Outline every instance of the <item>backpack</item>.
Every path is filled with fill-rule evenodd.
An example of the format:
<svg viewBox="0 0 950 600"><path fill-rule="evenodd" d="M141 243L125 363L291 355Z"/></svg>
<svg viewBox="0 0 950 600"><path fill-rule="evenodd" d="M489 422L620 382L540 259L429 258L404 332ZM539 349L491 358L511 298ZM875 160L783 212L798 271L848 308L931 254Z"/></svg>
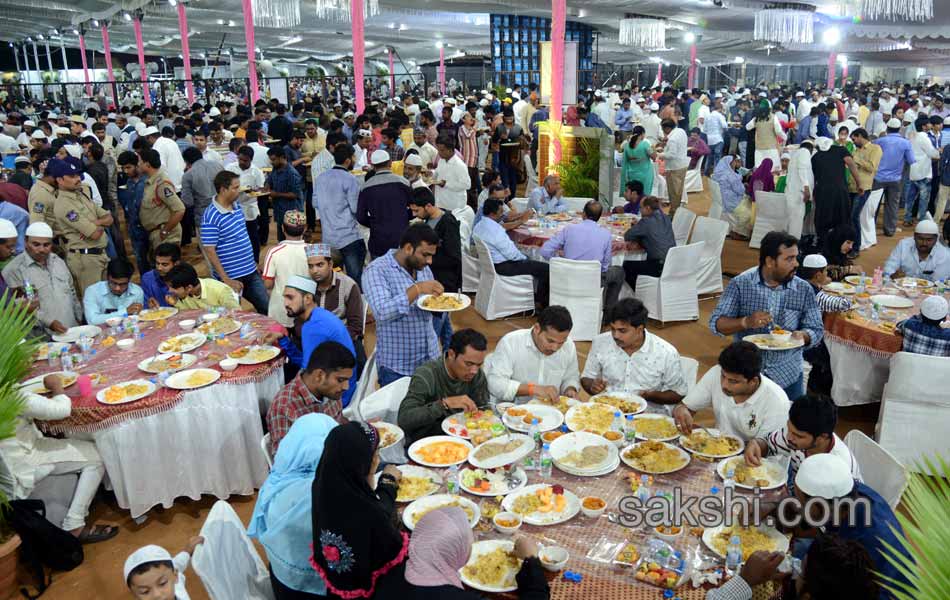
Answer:
<svg viewBox="0 0 950 600"><path fill-rule="evenodd" d="M41 500L11 500L8 512L8 519L11 526L21 538L21 558L26 568L38 582L36 595L30 595L26 588L21 588L21 595L32 600L41 596L51 582L51 578L47 574L45 568L60 571L70 571L83 563L84 555L82 546L77 537L45 520L45 503Z"/></svg>

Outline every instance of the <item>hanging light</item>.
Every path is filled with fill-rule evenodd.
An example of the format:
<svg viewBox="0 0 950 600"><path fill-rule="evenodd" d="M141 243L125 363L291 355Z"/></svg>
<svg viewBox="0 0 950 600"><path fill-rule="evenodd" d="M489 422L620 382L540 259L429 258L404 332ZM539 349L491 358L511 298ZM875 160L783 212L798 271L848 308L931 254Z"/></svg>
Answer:
<svg viewBox="0 0 950 600"><path fill-rule="evenodd" d="M301 23L300 10L300 0L253 0L253 22L255 26L274 28L286 28L295 27Z"/></svg>
<svg viewBox="0 0 950 600"><path fill-rule="evenodd" d="M692 32L688 32L684 34L683 39L685 43L690 44L694 43L696 40L696 36Z"/></svg>
<svg viewBox="0 0 950 600"><path fill-rule="evenodd" d="M933 0L861 0L860 7L860 14L865 19L878 19L920 21L925 21L933 18Z"/></svg>
<svg viewBox="0 0 950 600"><path fill-rule="evenodd" d="M128 12L124 12L123 14L123 18L126 22L130 22L132 19L132 17L130 13Z"/></svg>
<svg viewBox="0 0 950 600"><path fill-rule="evenodd" d="M841 36L840 30L836 27L831 27L826 29L825 29L822 35L822 40L825 45L830 46L835 46L840 42Z"/></svg>
<svg viewBox="0 0 950 600"><path fill-rule="evenodd" d="M338 21L351 21L351 4L350 0L316 0L316 14L319 19ZM364 19L377 15L380 13L378 0L363 0L364 8Z"/></svg>
<svg viewBox="0 0 950 600"><path fill-rule="evenodd" d="M619 29L619 44L646 49L658 49L665 48L666 20L649 17L630 16L621 19Z"/></svg>
<svg viewBox="0 0 950 600"><path fill-rule="evenodd" d="M754 28L754 39L787 43L791 42L808 44L814 42L814 6L795 3L781 3L770 5L755 13Z"/></svg>

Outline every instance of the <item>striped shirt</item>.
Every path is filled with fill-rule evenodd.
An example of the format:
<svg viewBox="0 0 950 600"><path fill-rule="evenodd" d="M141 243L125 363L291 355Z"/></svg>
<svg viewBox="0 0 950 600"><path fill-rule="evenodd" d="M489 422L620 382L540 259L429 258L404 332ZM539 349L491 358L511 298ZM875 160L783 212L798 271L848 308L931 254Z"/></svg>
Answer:
<svg viewBox="0 0 950 600"><path fill-rule="evenodd" d="M459 149L462 155L463 161L469 169L477 167L478 155L477 133L475 129L464 126L459 126L458 133Z"/></svg>
<svg viewBox="0 0 950 600"><path fill-rule="evenodd" d="M202 244L207 247L215 247L216 252L227 277L234 279L248 275L254 272L257 267L253 254L251 243L247 231L243 213L239 205L233 205L231 209L227 210L218 204L215 199L205 211L202 219L200 235Z"/></svg>
<svg viewBox="0 0 950 600"><path fill-rule="evenodd" d="M788 440L788 424L781 429L768 434L765 438L758 438L765 441L767 449L766 456L777 455L789 458L787 487L790 493L794 491L794 481L801 463L806 457L804 452L794 447ZM849 466L854 479L862 481L860 469L857 461L844 443L836 434L832 434L833 438L831 446L828 450L829 454L836 456Z"/></svg>

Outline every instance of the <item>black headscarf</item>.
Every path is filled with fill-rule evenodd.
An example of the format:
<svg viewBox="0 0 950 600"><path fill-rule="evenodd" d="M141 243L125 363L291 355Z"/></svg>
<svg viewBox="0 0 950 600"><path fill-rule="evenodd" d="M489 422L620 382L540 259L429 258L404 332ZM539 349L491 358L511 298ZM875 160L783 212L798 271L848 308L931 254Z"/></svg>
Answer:
<svg viewBox="0 0 950 600"><path fill-rule="evenodd" d="M379 442L379 435L373 426L360 422L350 422L333 429L327 438L323 455L318 466L312 490L313 548L312 565L327 585L328 592L344 598L368 598L373 596L378 579L406 559L408 548L408 536L398 531L392 520L392 509L395 492L394 486L380 486L380 494L388 494L384 503L369 485L367 479Z"/></svg>
<svg viewBox="0 0 950 600"><path fill-rule="evenodd" d="M855 242L857 237L854 227L850 224L841 224L829 231L824 240L823 254L830 265L837 266L846 266L852 263L847 256L841 253L841 246L848 240Z"/></svg>

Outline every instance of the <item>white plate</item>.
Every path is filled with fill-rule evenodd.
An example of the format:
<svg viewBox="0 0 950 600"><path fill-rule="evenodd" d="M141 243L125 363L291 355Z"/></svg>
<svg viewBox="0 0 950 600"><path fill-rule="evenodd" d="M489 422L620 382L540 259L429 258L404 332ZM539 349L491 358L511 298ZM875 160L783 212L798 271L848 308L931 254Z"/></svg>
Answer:
<svg viewBox="0 0 950 600"><path fill-rule="evenodd" d="M156 309L145 309L139 312L139 316L140 320L147 322L170 318L178 314L179 310L174 307L163 307ZM165 316L160 316L166 312L169 313ZM156 316L155 316L156 312L159 316Z"/></svg>
<svg viewBox="0 0 950 600"><path fill-rule="evenodd" d="M404 503L412 502L420 498L432 495L439 490L443 482L439 474L430 469L413 465L397 465L396 467L401 473L403 477L411 477L428 478L434 485L426 492L417 497L406 500L397 500L397 502ZM382 472L375 473L375 484L377 485Z"/></svg>
<svg viewBox="0 0 950 600"><path fill-rule="evenodd" d="M683 449L698 456L709 458L725 458L738 455L743 453L745 446L744 440L732 434L721 433L718 429L712 428L706 428L705 431L714 437L724 437L736 440L739 444L738 450L725 455L700 452L689 447L685 442L687 436L680 435L679 442ZM704 430L694 426L693 434L705 432Z"/></svg>
<svg viewBox="0 0 950 600"><path fill-rule="evenodd" d="M753 334L745 336L742 340L754 344L761 350L783 351L798 348L804 346L804 339L792 338L785 342L774 340L770 334L765 334Z"/></svg>
<svg viewBox="0 0 950 600"><path fill-rule="evenodd" d="M479 583L466 576L464 568L459 570L461 581L468 586L474 589L490 593L500 593L516 591L517 587L516 577L518 570L512 570L508 573L503 581L501 586L493 586ZM473 543L467 566L473 565L479 556L490 553L499 548L503 548L510 552L513 550L514 544L513 540L499 540L484 540ZM506 581L511 585L503 585Z"/></svg>
<svg viewBox="0 0 950 600"><path fill-rule="evenodd" d="M403 440L405 436L404 431L396 425L386 422L379 421L371 423L377 430L385 430L391 432L397 437L387 445L383 445L382 438L382 434L381 437L379 448L381 450L393 446Z"/></svg>
<svg viewBox="0 0 950 600"><path fill-rule="evenodd" d="M789 539L773 527L768 527L761 524L757 529L770 537L775 543L774 551L783 553L787 551L789 547ZM702 535L702 541L713 553L725 559L725 554L718 551L714 546L712 542L716 535L726 528L722 525L705 529Z"/></svg>
<svg viewBox="0 0 950 600"><path fill-rule="evenodd" d="M66 342L60 343L42 343L38 344L36 353L32 359L33 361L48 360L50 346L56 346L60 354L65 350L69 349L72 343Z"/></svg>
<svg viewBox="0 0 950 600"><path fill-rule="evenodd" d="M902 288L911 288L915 287L924 289L934 287L934 282L922 278L904 277L894 281Z"/></svg>
<svg viewBox="0 0 950 600"><path fill-rule="evenodd" d="M639 414L643 412L647 409L647 401L639 395L627 393L613 392L606 392L591 397L589 401L597 403L596 399L604 396L615 397L629 402L638 404L639 408L632 412L625 412L621 411L624 416L628 414ZM614 410L620 410L617 406ZM613 406L605 403L603 403L608 406Z"/></svg>
<svg viewBox="0 0 950 600"><path fill-rule="evenodd" d="M241 365L255 365L270 361L278 356L281 351L278 347L267 345L254 345L246 347L250 350L248 351L262 350L266 350L269 355L267 358L255 359L246 356L239 358L232 358L235 360ZM229 353L228 357L231 358Z"/></svg>
<svg viewBox="0 0 950 600"><path fill-rule="evenodd" d="M624 455L630 449L650 442L645 441L627 446L620 450L620 460L629 467L639 472L655 475L661 475L676 472L688 466L691 460L691 455L683 449L666 442L659 442L667 448L675 450L678 454L686 459L682 466L676 468L671 470L659 472L654 472L646 471L634 465L634 463Z"/></svg>
<svg viewBox="0 0 950 600"><path fill-rule="evenodd" d="M161 372L150 367L151 363L156 360L167 360L168 358L178 354L182 357L181 367L174 369L169 369L169 371L173 372L188 368L197 362L197 356L185 353L166 353L145 359L139 363L138 362L137 368L145 372L152 374L157 374Z"/></svg>
<svg viewBox="0 0 950 600"><path fill-rule="evenodd" d="M524 405L517 407L525 409L535 416L540 417L539 428L539 432L545 432L558 428L564 421L565 415L554 407L541 404L528 406ZM531 426L523 422L523 416L515 417L510 416L506 410L503 419L510 429L521 432L528 432Z"/></svg>
<svg viewBox="0 0 950 600"><path fill-rule="evenodd" d="M408 448L408 455L411 460L421 465L437 468L447 468L453 465L457 465L465 462L471 454L473 447L468 441L452 436L431 436L416 441ZM468 454L460 460L449 463L442 464L426 462L417 452L422 448L428 445L437 442L451 442L465 446L468 450Z"/></svg>
<svg viewBox="0 0 950 600"><path fill-rule="evenodd" d="M94 337L100 335L102 331L100 327L93 325L84 325L69 328L64 334L53 334L52 337L53 341L58 342L69 342L69 343L78 341L81 336L85 335L89 337Z"/></svg>
<svg viewBox="0 0 950 600"><path fill-rule="evenodd" d="M242 325L243 324L236 319L230 318L228 320L232 321L232 326L228 329L220 331L213 331L213 335L216 337L219 335L229 335L239 331ZM207 329L213 326L218 319L215 320L208 323L204 323L196 327L196 331L200 332L207 337Z"/></svg>
<svg viewBox="0 0 950 600"><path fill-rule="evenodd" d="M574 494L565 488L564 495L566 502L564 510L559 513L541 513L537 512L526 515L521 515L524 523L541 526L553 525L565 522L574 517L580 510L580 499ZM502 506L505 511L512 512L516 499L526 494L534 494L537 489L550 486L550 484L535 484L526 487L516 493L508 494L503 501Z"/></svg>
<svg viewBox="0 0 950 600"><path fill-rule="evenodd" d="M887 294L872 295L870 299L872 304L876 303L880 306L888 308L899 309L908 309L914 307L914 302L910 299L899 296Z"/></svg>
<svg viewBox="0 0 950 600"><path fill-rule="evenodd" d="M456 501L460 504L469 507L472 511L473 515L470 521L470 527L474 528L478 522L481 515L479 507L471 500L460 495L442 494L436 494L421 498L412 502L404 509L402 517L403 523L408 530L412 531L414 528L413 518L416 514Z"/></svg>
<svg viewBox="0 0 950 600"><path fill-rule="evenodd" d="M218 370L204 368L191 369L180 371L170 376L166 381L166 386L173 389L186 390L198 389L214 383L220 378L221 374ZM188 378L194 373L206 373L214 378L200 385L193 385L188 383Z"/></svg>
<svg viewBox="0 0 950 600"><path fill-rule="evenodd" d="M441 425L443 432L449 435L463 439L470 440L471 436L465 424L467 420L464 412L459 412L448 416L443 420ZM487 418L493 423L501 424L496 415L492 412L490 407L482 410L486 416L481 418ZM458 423L450 423L453 419ZM466 430L464 434L460 430Z"/></svg>
<svg viewBox="0 0 950 600"><path fill-rule="evenodd" d="M860 285L862 283L860 275L849 275L844 278L844 281L854 286ZM873 278L871 277L865 276L863 282L865 286L873 285Z"/></svg>
<svg viewBox="0 0 950 600"><path fill-rule="evenodd" d="M586 432L572 432L559 437L550 444L550 450L555 466L564 471L584 475L601 471L618 460L618 451L616 445L601 436ZM565 457L572 452L581 450L590 446L599 446L607 449L607 454L604 460L597 464L587 468L581 468L576 466L562 464Z"/></svg>
<svg viewBox="0 0 950 600"><path fill-rule="evenodd" d="M777 461L763 457L761 466L753 469L759 470L763 470L765 477L770 481L769 485L760 487L759 490L769 490L783 487L787 481L787 468ZM726 458L719 462L717 466L717 472L722 479L725 480L727 471L734 462L745 462L744 456ZM752 490L756 487L736 481L736 487Z"/></svg>
<svg viewBox="0 0 950 600"><path fill-rule="evenodd" d="M460 488L469 494L485 497L492 497L503 496L517 491L523 488L527 484L528 478L524 470L520 466L511 470L512 477L518 484L513 488L508 488L506 484L502 487L493 487L488 492L478 491L464 487L460 483ZM466 472L475 470L467 466L459 472L460 480L462 475Z"/></svg>
<svg viewBox="0 0 950 600"><path fill-rule="evenodd" d="M824 285L824 291L840 294L845 294L847 295L856 293L855 287L849 283L835 282Z"/></svg>
<svg viewBox="0 0 950 600"><path fill-rule="evenodd" d="M675 430L675 420L671 417L666 415L649 413L650 414L642 414L635 417L634 421L643 419L650 420L664 420L673 425ZM641 440L651 440L665 442L676 440L681 436L678 430L672 435L660 438L649 438L641 434L639 430L637 430L636 439Z"/></svg>
<svg viewBox="0 0 950 600"><path fill-rule="evenodd" d="M137 379L113 385L122 386L130 384L137 384L146 385L147 389L143 392L116 402L106 402L105 397L106 390L114 386L110 386L98 391L95 398L99 402L110 406L124 404L136 401L148 396L156 391L157 387L153 382L143 379Z"/></svg>
<svg viewBox="0 0 950 600"><path fill-rule="evenodd" d="M171 337L165 340L158 345L157 351L160 353L168 353L172 352L183 353L189 352L200 347L205 343L206 339L204 335L197 333L188 333ZM175 340L182 340L184 345L176 349L172 349L167 345Z"/></svg>
<svg viewBox="0 0 950 600"><path fill-rule="evenodd" d="M37 394L45 394L50 392L44 386L43 381L47 375L59 375L61 379L67 383L62 387L67 388L75 384L78 379L79 374L75 372L56 371L42 375L36 376L22 382L18 386L21 391Z"/></svg>
<svg viewBox="0 0 950 600"><path fill-rule="evenodd" d="M568 466L555 463L559 470L570 475L581 477L599 477L610 473L617 469L621 462L619 456L612 462L602 469L594 472L579 472L573 470Z"/></svg>
<svg viewBox="0 0 950 600"><path fill-rule="evenodd" d="M611 420L617 411L613 406L598 403L589 402L579 404L571 408L564 416L565 421L568 427L572 431L581 431L585 428L580 427L580 425L574 422L576 415L583 409L591 407L599 407L599 410L609 411L611 414ZM602 433L610 429L610 423L608 426L598 433Z"/></svg>
<svg viewBox="0 0 950 600"><path fill-rule="evenodd" d="M448 293L448 295L458 300L461 304L460 308L446 309L436 309L425 307L423 304L427 298L434 296L431 294L423 294L418 297L416 303L420 309L431 312L455 312L463 310L469 307L471 303L470 297L465 294Z"/></svg>
<svg viewBox="0 0 950 600"><path fill-rule="evenodd" d="M493 443L498 443L505 444L509 439L507 435L503 435L485 442L476 447L469 453L468 462L477 468L490 469L495 468L514 463L522 459L535 449L534 441L527 435L523 434L513 433L510 437L511 441L521 440L521 446L513 451L498 455L487 460L480 460L475 458L475 454L482 446Z"/></svg>

